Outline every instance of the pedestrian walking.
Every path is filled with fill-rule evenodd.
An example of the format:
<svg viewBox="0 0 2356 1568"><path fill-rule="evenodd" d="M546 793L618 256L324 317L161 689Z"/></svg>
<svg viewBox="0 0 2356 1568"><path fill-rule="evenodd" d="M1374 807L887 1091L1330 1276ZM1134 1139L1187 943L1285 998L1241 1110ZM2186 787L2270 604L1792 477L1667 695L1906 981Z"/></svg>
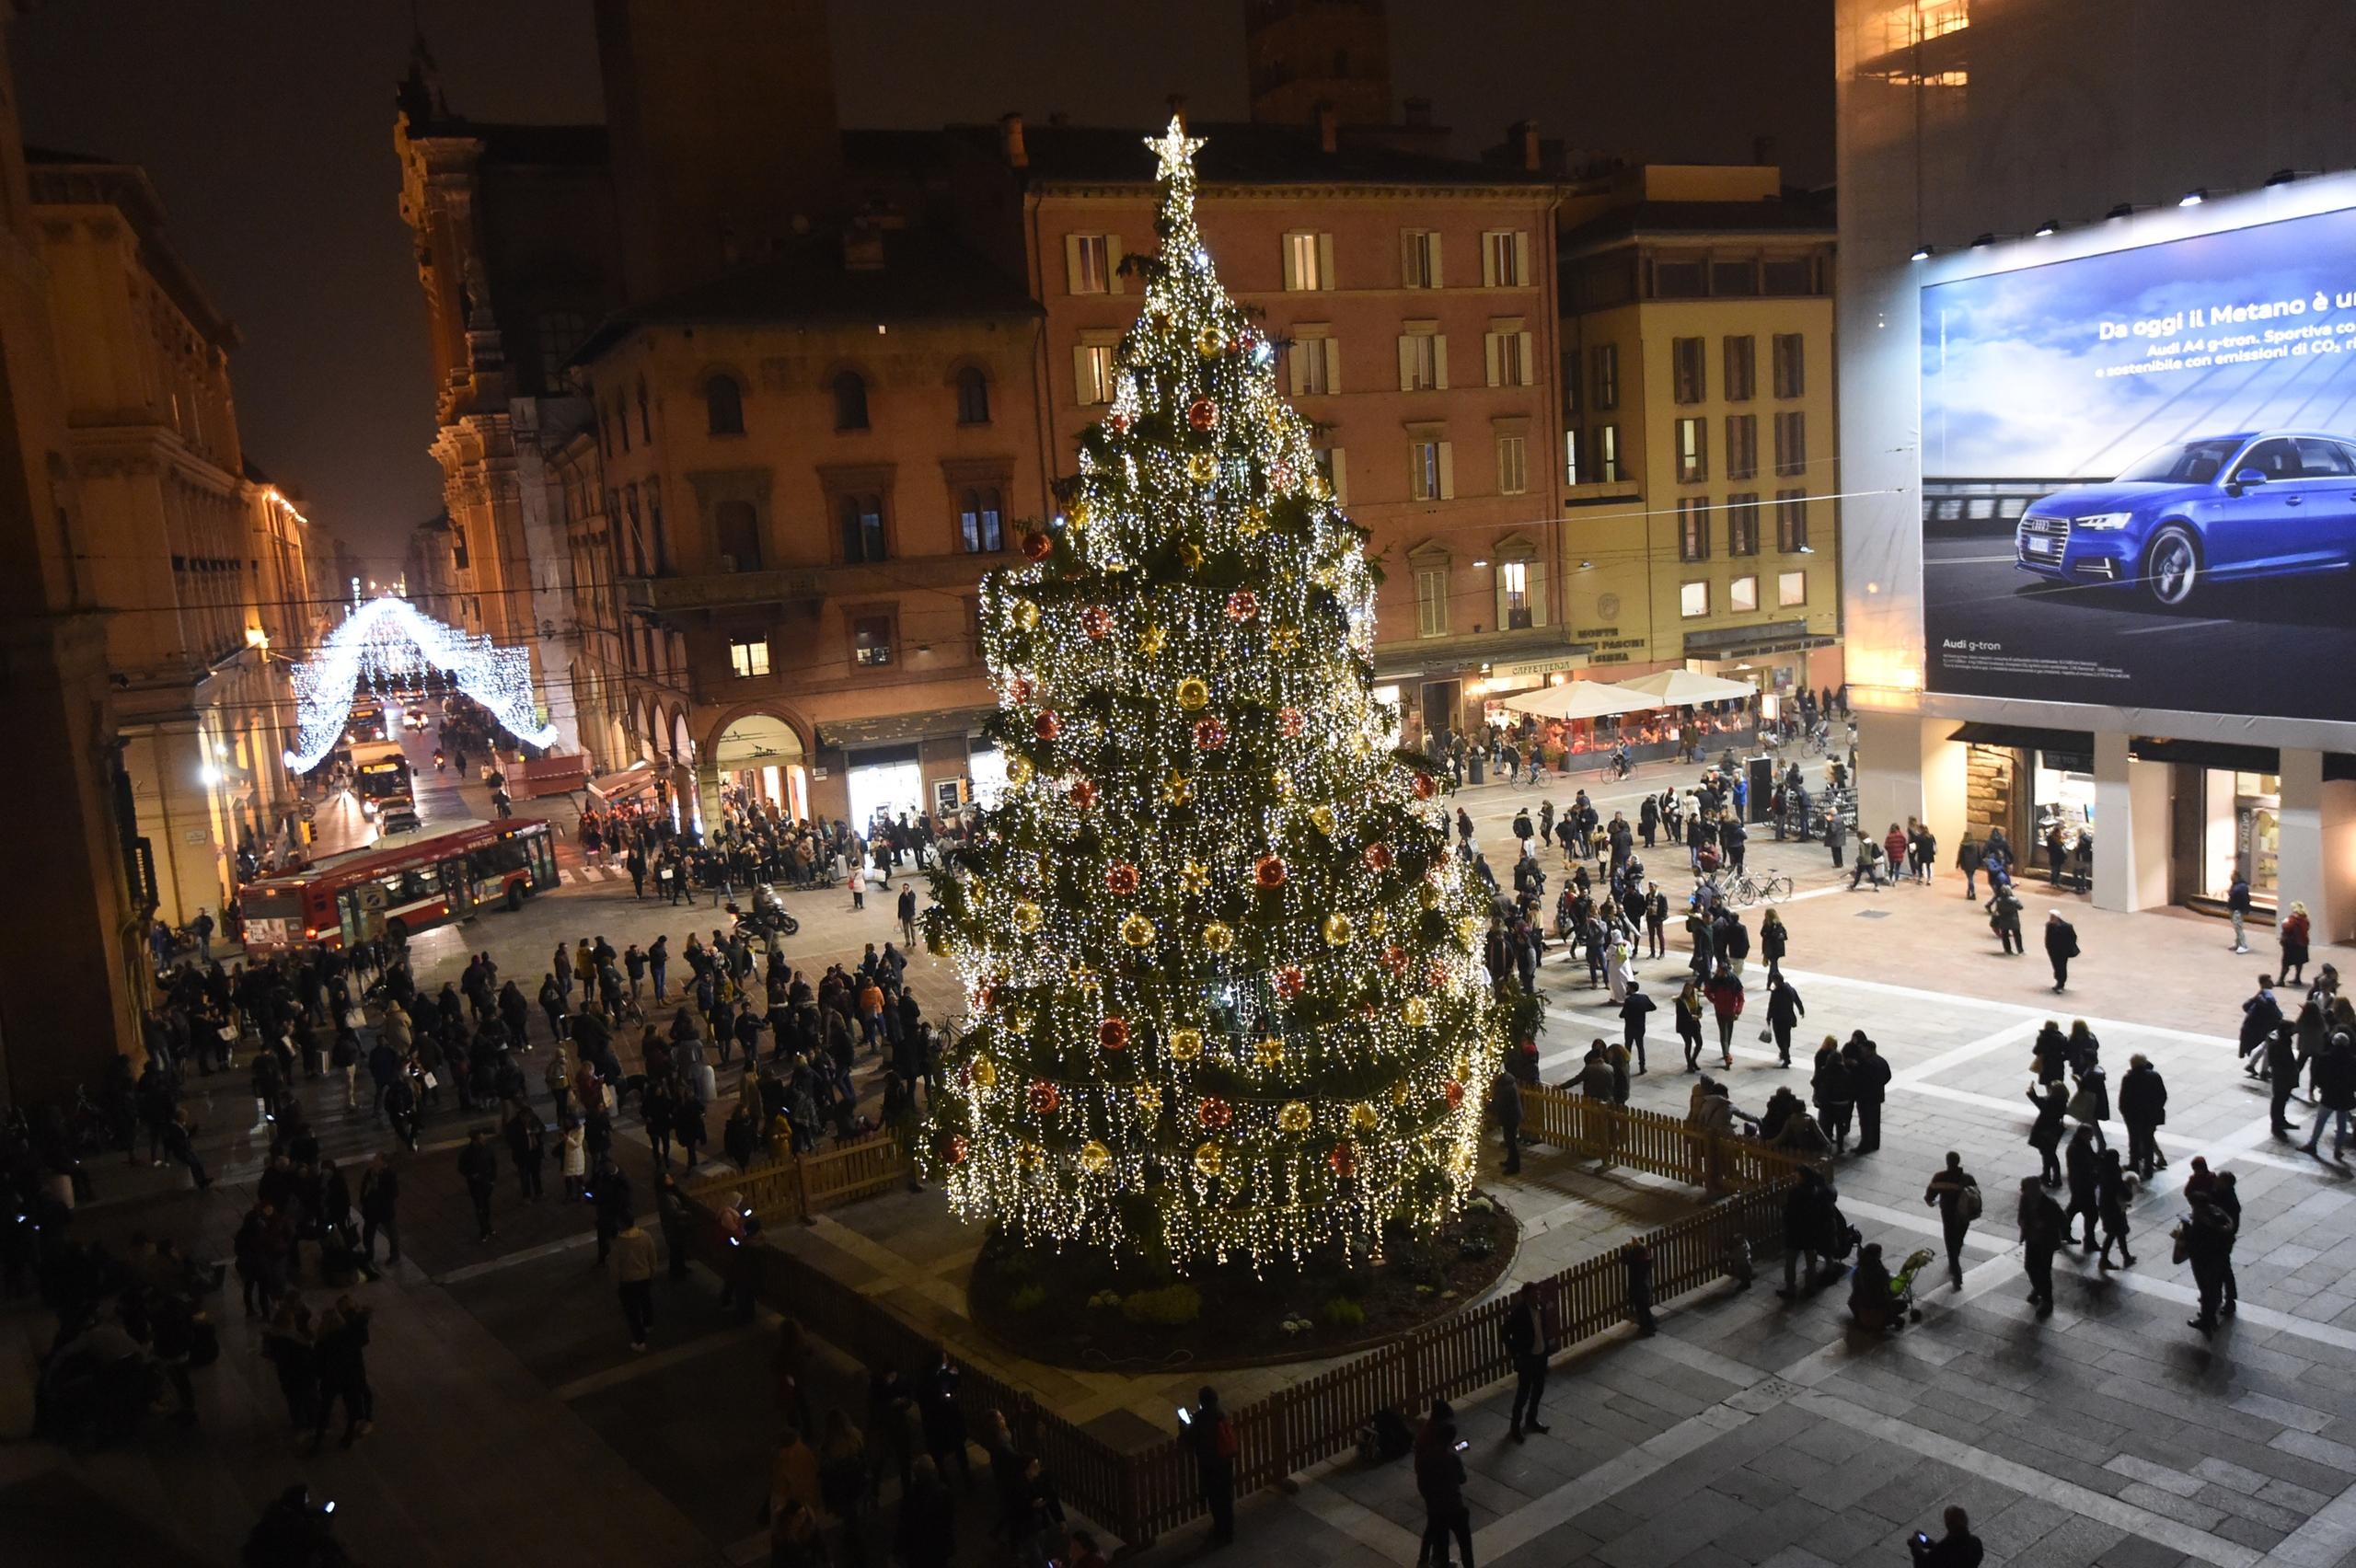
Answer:
<svg viewBox="0 0 2356 1568"><path fill-rule="evenodd" d="M2332 1158L2338 1163L2351 1136L2351 1112L2356 1112L2356 1039L2344 1030L2335 1029L2327 1038L2324 1050L2311 1062L2316 1117L2313 1132L2303 1151L2316 1155L2325 1126L2337 1119Z"/></svg>
<svg viewBox="0 0 2356 1568"><path fill-rule="evenodd" d="M2127 1215L2128 1182L2119 1150L2114 1148L2104 1151L2097 1183L2096 1208L2103 1230L2098 1268L2108 1273L2113 1266L2109 1258L2114 1243L2119 1251L2119 1267L2131 1267L2135 1260L2128 1250L2130 1228Z"/></svg>
<svg viewBox="0 0 2356 1568"><path fill-rule="evenodd" d="M2165 1124L2167 1095L2165 1083L2147 1057L2140 1054L2131 1056L2129 1069L2123 1077L2118 1097L2118 1110L2128 1134L2128 1162L2139 1179L2148 1182L2155 1169L2165 1165L2156 1147L2157 1129Z"/></svg>
<svg viewBox="0 0 2356 1568"><path fill-rule="evenodd" d="M1493 1079L1491 1093L1491 1106L1498 1124L1504 1144L1503 1174L1519 1174L1520 1168L1522 1102L1519 1084L1512 1075L1501 1067Z"/></svg>
<svg viewBox="0 0 2356 1568"><path fill-rule="evenodd" d="M1854 1152L1860 1155L1877 1152L1881 1146L1880 1117L1893 1073L1887 1060L1879 1056L1877 1044L1861 1031L1854 1031L1843 1052L1844 1062L1850 1068L1860 1140Z"/></svg>
<svg viewBox="0 0 2356 1568"><path fill-rule="evenodd" d="M635 1354L647 1351L653 1314L653 1281L657 1262L654 1240L640 1225L635 1216L628 1216L615 1237L607 1262Z"/></svg>
<svg viewBox="0 0 2356 1568"><path fill-rule="evenodd" d="M458 1168L468 1192L479 1229L479 1240L492 1239L491 1203L496 1176L496 1151L480 1128L470 1132L466 1145L459 1154Z"/></svg>
<svg viewBox="0 0 2356 1568"><path fill-rule="evenodd" d="M1473 1568L1471 1520L1463 1497L1466 1474L1452 1409L1444 1401L1438 1401L1418 1437L1415 1453L1415 1471L1417 1489L1426 1507L1426 1523L1419 1557L1427 1552L1434 1568L1448 1568L1449 1539L1452 1534L1461 1551L1465 1568Z"/></svg>
<svg viewBox="0 0 2356 1568"><path fill-rule="evenodd" d="M1799 993L1779 969L1770 965L1770 990L1766 1011L1767 1033L1777 1050L1780 1066L1789 1068L1792 1032L1807 1011Z"/></svg>
<svg viewBox="0 0 2356 1568"><path fill-rule="evenodd" d="M2070 962L2079 955L2080 951L2076 933L2073 925L2064 918L2058 907L2048 911L2044 940L2046 951L2054 978L2053 992L2060 995L2066 987Z"/></svg>
<svg viewBox="0 0 2356 1568"><path fill-rule="evenodd" d="M2061 1186L2063 1175L2057 1153L2067 1132L2066 1118L2067 1092L2060 1083L2038 1082L2027 1091L2027 1097L2036 1109L2036 1119L2027 1136L2027 1142L2041 1155L2040 1182L2047 1186Z"/></svg>
<svg viewBox="0 0 2356 1568"><path fill-rule="evenodd" d="M1933 1176L1924 1192L1924 1205L1936 1206L1939 1210L1950 1279L1954 1288L1960 1289L1963 1284L1962 1249L1971 1223L1980 1216L1983 1201L1975 1179L1963 1167L1959 1152L1948 1151L1944 1168Z"/></svg>
<svg viewBox="0 0 2356 1568"><path fill-rule="evenodd" d="M2198 1296L2198 1311L2187 1323L2206 1336L2214 1332L2221 1314L2232 1310L2223 1297L2229 1273L2233 1224L2223 1208L2206 1195L2194 1199L2189 1218L2179 1224L2174 1238L2176 1260L2190 1265Z"/></svg>
<svg viewBox="0 0 2356 1568"><path fill-rule="evenodd" d="M2023 1249L2023 1265L2030 1285L2028 1302L2038 1309L2039 1318L2050 1313L2053 1306L2052 1266L2055 1254L2062 1243L2067 1228L2067 1218L2039 1178L2022 1178L2017 1224Z"/></svg>
<svg viewBox="0 0 2356 1568"><path fill-rule="evenodd" d="M2284 984L2302 984L2304 966L2308 963L2312 927L2308 910L2304 903L2294 902L2281 919L2279 929L2281 954L2280 971Z"/></svg>

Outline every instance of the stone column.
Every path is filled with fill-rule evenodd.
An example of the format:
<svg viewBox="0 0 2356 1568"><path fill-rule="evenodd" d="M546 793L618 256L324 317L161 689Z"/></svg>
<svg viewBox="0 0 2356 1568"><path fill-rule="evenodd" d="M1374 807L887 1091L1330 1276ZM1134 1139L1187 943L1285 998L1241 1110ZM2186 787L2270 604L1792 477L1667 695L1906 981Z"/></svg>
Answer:
<svg viewBox="0 0 2356 1568"><path fill-rule="evenodd" d="M2316 945L2348 940L2356 931L2356 781L2324 779L2322 753L2285 748L2281 751L2280 873L2279 905L2285 913L2293 902L2306 905Z"/></svg>

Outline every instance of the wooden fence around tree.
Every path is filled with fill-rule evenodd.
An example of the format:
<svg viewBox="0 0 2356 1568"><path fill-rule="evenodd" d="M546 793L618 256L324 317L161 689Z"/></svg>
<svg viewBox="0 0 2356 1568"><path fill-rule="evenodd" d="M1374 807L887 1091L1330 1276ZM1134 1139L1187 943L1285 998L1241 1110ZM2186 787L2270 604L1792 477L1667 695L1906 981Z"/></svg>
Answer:
<svg viewBox="0 0 2356 1568"><path fill-rule="evenodd" d="M1784 1197L1802 1163L1750 1140L1693 1132L1672 1118L1542 1089L1524 1090L1525 1131L1574 1155L1602 1159L1725 1194L1697 1213L1636 1238L1652 1254L1652 1298L1661 1303L1724 1278L1737 1251L1780 1251ZM1247 1495L1350 1448L1377 1409L1397 1407L1413 1419L1437 1399L1460 1399L1511 1376L1501 1329L1512 1300L1501 1294L1229 1413L1238 1435L1237 1491ZM972 1424L995 1408L1055 1479L1064 1499L1130 1545L1140 1545L1203 1513L1192 1456L1174 1435L1140 1449L1117 1450L1012 1386L961 1362L960 1399ZM716 1268L746 1270L760 1298L867 1366L914 1368L930 1362L938 1344L899 1312L791 1253L766 1245L719 1257L716 1227L706 1227L706 1257ZM905 1156L885 1137L703 1182L692 1194L699 1203L737 1190L768 1219L808 1215L894 1184L906 1176ZM1538 1282L1559 1355L1631 1319L1625 1249L1613 1249Z"/></svg>

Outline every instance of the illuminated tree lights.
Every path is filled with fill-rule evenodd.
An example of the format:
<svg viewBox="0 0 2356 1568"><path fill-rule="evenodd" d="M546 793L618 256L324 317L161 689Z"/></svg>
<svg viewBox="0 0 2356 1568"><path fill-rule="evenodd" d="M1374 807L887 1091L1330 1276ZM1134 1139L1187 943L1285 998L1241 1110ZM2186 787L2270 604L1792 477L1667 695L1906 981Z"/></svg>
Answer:
<svg viewBox="0 0 2356 1568"><path fill-rule="evenodd" d="M1371 699L1375 574L1320 474L1309 427L1276 393L1272 344L1221 287L1194 222L1194 140L1175 122L1147 144L1160 156L1159 258L1126 261L1145 279L1144 311L1119 345L1111 411L1080 438L1078 477L1057 486L1063 512L983 585L983 646L1001 704L989 727L1008 757L1006 791L936 882L927 936L964 974L972 1023L949 1053L923 1154L962 1216L997 1221L1020 1240L1199 1262L1376 1251L1392 1217L1426 1230L1452 1216L1471 1191L1485 1089L1502 1042L1483 963L1487 898L1451 857L1439 786L1411 756L1383 750L1391 722Z"/></svg>
<svg viewBox="0 0 2356 1568"><path fill-rule="evenodd" d="M525 744L545 748L556 739L556 729L537 722L528 652L498 646L487 636L468 633L429 617L404 600L387 595L365 602L329 636L308 660L291 670L292 684L298 702L298 746L284 753L285 765L297 773L308 772L325 759L342 738L361 680L404 684L421 680L430 667L450 676L460 691L484 707L508 732Z"/></svg>

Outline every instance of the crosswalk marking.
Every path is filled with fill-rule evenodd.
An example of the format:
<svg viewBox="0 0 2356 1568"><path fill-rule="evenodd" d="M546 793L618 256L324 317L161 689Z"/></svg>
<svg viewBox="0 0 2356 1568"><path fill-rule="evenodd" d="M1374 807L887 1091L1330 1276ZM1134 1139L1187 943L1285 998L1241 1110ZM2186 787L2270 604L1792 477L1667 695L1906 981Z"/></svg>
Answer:
<svg viewBox="0 0 2356 1568"><path fill-rule="evenodd" d="M559 877L560 882L578 885L595 882L609 882L628 880L628 872L621 868L610 865L593 867L560 867Z"/></svg>

